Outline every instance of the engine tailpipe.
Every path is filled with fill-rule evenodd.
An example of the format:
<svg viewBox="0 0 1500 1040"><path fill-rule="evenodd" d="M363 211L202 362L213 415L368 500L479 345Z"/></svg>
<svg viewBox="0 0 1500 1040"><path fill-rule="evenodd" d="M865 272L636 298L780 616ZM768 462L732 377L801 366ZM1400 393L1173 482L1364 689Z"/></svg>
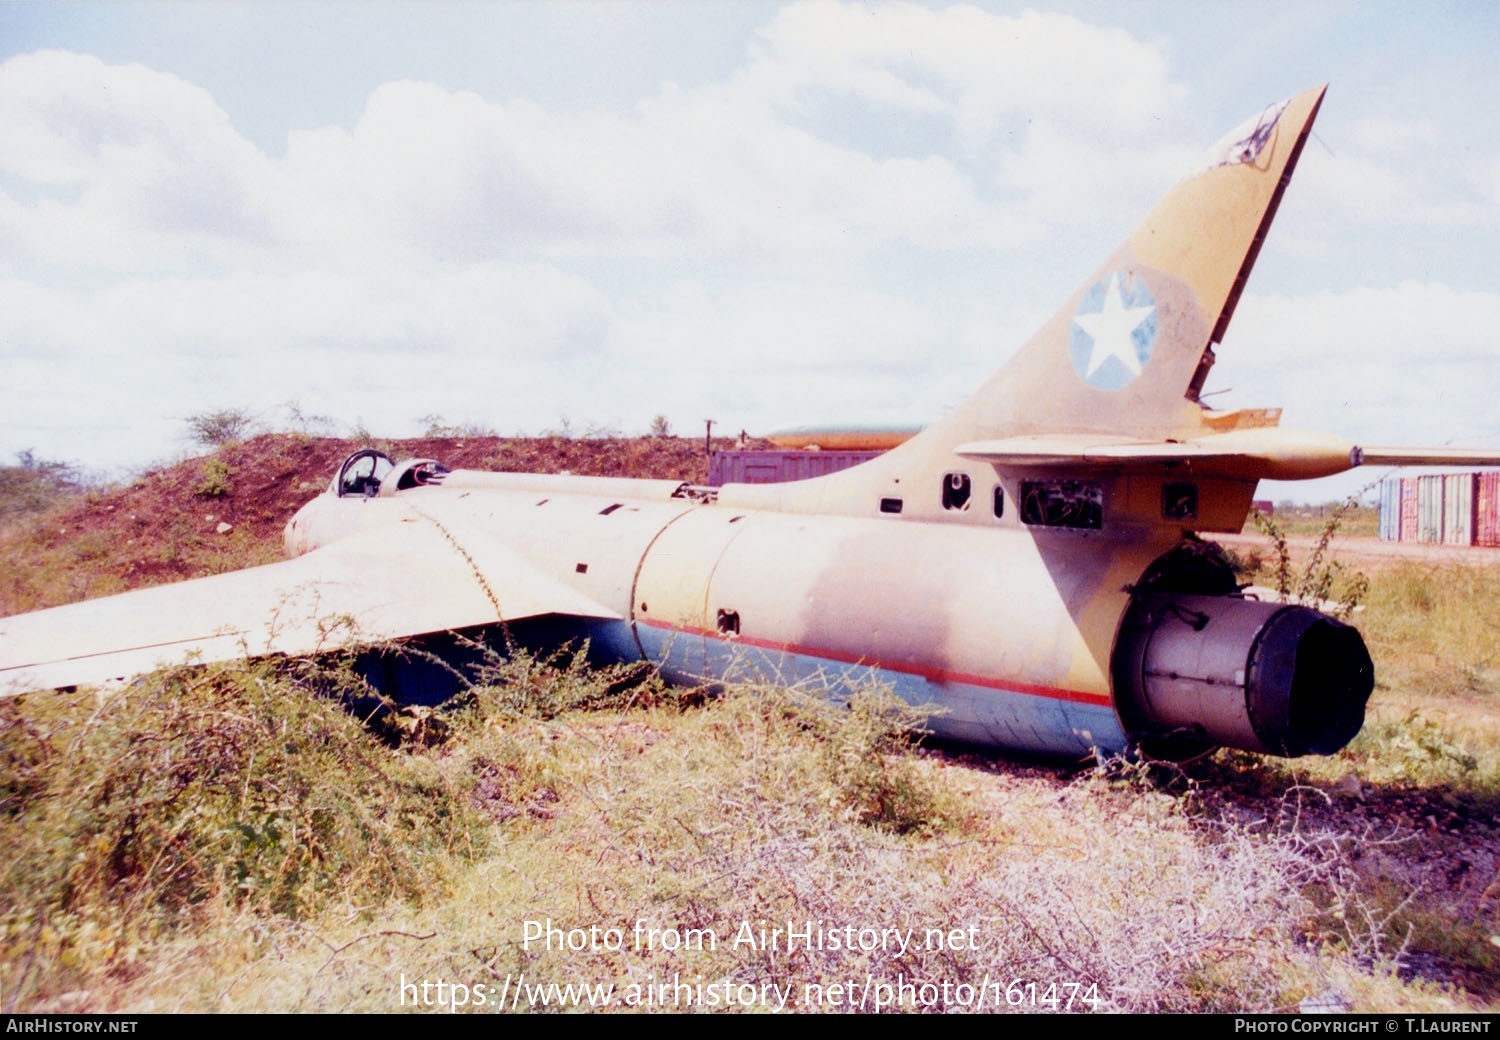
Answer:
<svg viewBox="0 0 1500 1040"><path fill-rule="evenodd" d="M1180 756L1218 745L1283 756L1336 753L1359 732L1373 684L1373 664L1358 630L1307 607L1254 601L1236 597L1143 592L1134 597L1121 626L1112 664L1117 708L1128 731L1151 753Z"/></svg>

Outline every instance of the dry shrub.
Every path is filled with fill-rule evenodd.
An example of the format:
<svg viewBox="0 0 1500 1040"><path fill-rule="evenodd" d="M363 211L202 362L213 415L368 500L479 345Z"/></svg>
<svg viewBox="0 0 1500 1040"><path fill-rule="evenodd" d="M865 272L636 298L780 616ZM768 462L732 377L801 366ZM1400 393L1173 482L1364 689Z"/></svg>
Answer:
<svg viewBox="0 0 1500 1040"><path fill-rule="evenodd" d="M569 711L592 711L630 708L680 699L680 692L666 687L653 668L644 664L622 664L594 667L588 662L589 648L586 642L579 646L568 646L542 657L516 646L503 656L486 646L471 644L484 658L467 693L453 701L452 710L467 714L471 722L483 726L502 719L529 718L550 719Z"/></svg>
<svg viewBox="0 0 1500 1040"><path fill-rule="evenodd" d="M440 888L449 855L472 853L479 821L431 764L387 751L338 705L312 695L265 666L164 671L97 702L93 697L32 697L36 716L23 727L9 718L5 743L11 761L45 764L45 775L25 771L24 797L11 796L18 810L0 819L10 854L0 872L0 904L7 946L1 962L36 956L89 970L110 967L139 947L218 907L237 906L262 914L306 919L328 904L365 908L393 899L421 900Z"/></svg>
<svg viewBox="0 0 1500 1040"><path fill-rule="evenodd" d="M663 984L757 986L753 1007L776 1006L779 991L793 1010L847 1010L857 998L848 983L879 983L892 1009L928 1011L988 1010L1268 1011L1334 990L1357 1009L1453 1010L1442 994L1416 992L1394 980L1383 935L1328 923L1381 920L1351 893L1341 844L1293 822L1235 815L1127 772L1069 780L1043 770L952 761L913 750L902 737L907 717L873 694L841 707L781 689L732 689L695 712L666 701L627 710L555 710L559 698L587 705L600 691L552 691L549 682L573 683L567 666L549 676L534 663L521 669L538 687L487 712L476 706L441 748L403 755L358 744L388 781L365 771L346 782L375 789L398 779L391 763L408 761L434 792L455 792L490 820L487 854L459 868L421 904L344 891L293 923L252 899L206 901L193 926L142 939L137 965L109 990L116 1009L393 1010L402 1007L401 979L486 986L493 1003L503 984L531 986L519 1008L575 1007L589 999L544 988L553 984L603 986L614 1008ZM528 920L566 929L619 929L624 946L568 948L523 939ZM71 985L52 937L33 937L29 947L12 937L0 964L41 948L51 960L43 989L54 1007ZM451 793L422 805L427 823L407 823L414 856L436 813L464 814ZM224 696L243 680L217 679L213 708L256 718L254 707ZM848 929L908 939L842 947L825 940ZM665 1010L696 1010L698 990L672 997ZM208 957L212 979L173 969ZM824 938L787 949L787 928ZM221 864L244 854L236 844L212 850ZM128 916L115 907L94 926ZM87 850L100 871L108 857ZM88 841L73 831L73 852Z"/></svg>
<svg viewBox="0 0 1500 1040"><path fill-rule="evenodd" d="M790 987L793 1008L832 1010L834 986L865 979L917 988L887 991L908 1011L972 1009L980 989L993 1010L1115 1010L1268 1010L1291 1005L1328 987L1307 890L1345 891L1339 848L1324 839L1197 814L1188 801L1139 782L1089 777L1061 788L961 770L853 732L870 724L855 711L821 708L787 691L734 691L692 715L562 716L545 725L521 722L486 732L475 751L507 745L551 758L552 801L522 829L510 829L497 857L476 869L457 902L489 907L489 919L478 924L452 913L434 925L442 944L392 952L386 972L469 980L612 984L617 998L631 987L680 980ZM838 760L873 744L928 792L923 826L902 829L870 818L862 769L839 767ZM734 940L787 926L828 935L850 927L910 934L908 947L766 946ZM626 937L624 950L554 948L520 941L528 919L565 929L616 928ZM695 948L669 948L667 936L713 936Z"/></svg>
<svg viewBox="0 0 1500 1040"><path fill-rule="evenodd" d="M1269 571L1268 577L1282 601L1312 606L1346 622L1368 595L1370 582L1366 575L1333 558L1332 544L1343 529L1350 512L1360 510L1358 499L1362 492L1347 499L1322 518L1316 541L1300 566L1294 565L1286 531L1275 516L1257 510L1251 515L1255 527L1269 539L1269 560L1257 556L1258 566Z"/></svg>
<svg viewBox="0 0 1500 1040"><path fill-rule="evenodd" d="M1348 881L1339 844L1326 836L1256 824L1246 825L1220 814L1195 812L1191 798L1159 792L1141 774L1121 783L1093 775L1071 786L1058 801L1077 833L1071 839L1044 843L1029 856L1004 858L977 884L1004 909L996 921L1002 944L1014 952L1006 970L1030 976L1086 978L1097 982L1110 1007L1131 1012L1271 1010L1296 1002L1299 976L1316 965L1305 944L1305 923L1316 909L1306 894L1313 885L1345 893Z"/></svg>
<svg viewBox="0 0 1500 1040"><path fill-rule="evenodd" d="M26 717L15 700L0 700L0 820L11 820L23 813L36 797L46 791L48 770L57 755L45 736L31 720Z"/></svg>
<svg viewBox="0 0 1500 1040"><path fill-rule="evenodd" d="M955 807L946 800L912 755L919 733L935 709L912 707L884 688L874 685L857 690L848 700L831 701L823 694L784 688L770 688L750 694L764 699L763 710L802 727L817 743L827 782L860 823L899 834L944 830Z"/></svg>

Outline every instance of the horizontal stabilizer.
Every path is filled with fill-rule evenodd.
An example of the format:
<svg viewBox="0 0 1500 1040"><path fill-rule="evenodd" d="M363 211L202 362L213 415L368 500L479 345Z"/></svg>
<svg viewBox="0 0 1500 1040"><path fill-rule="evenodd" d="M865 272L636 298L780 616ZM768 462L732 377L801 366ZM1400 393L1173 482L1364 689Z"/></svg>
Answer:
<svg viewBox="0 0 1500 1040"><path fill-rule="evenodd" d="M275 653L297 655L549 614L606 618L620 616L535 568L504 546L480 532L460 532L461 551L452 533L423 518L409 517L390 527L356 534L292 560L187 582L156 587L0 619L0 696L41 689L101 682L187 661L212 662Z"/></svg>
<svg viewBox="0 0 1500 1040"><path fill-rule="evenodd" d="M1250 480L1269 479L1289 480L1318 478L1345 471L1358 464L1358 449L1345 439L1325 434L1265 427L1209 435L1180 441L1153 441L1074 434L1023 436L960 445L956 450L959 455L1005 467L1067 467L1136 470L1182 467L1195 476Z"/></svg>
<svg viewBox="0 0 1500 1040"><path fill-rule="evenodd" d="M1369 447L1358 449L1360 465L1371 466L1500 466L1500 451L1492 449L1418 448Z"/></svg>
<svg viewBox="0 0 1500 1040"><path fill-rule="evenodd" d="M956 454L1002 467L1036 467L1135 470L1182 467L1193 476L1254 480L1301 480L1328 476L1360 466L1500 466L1500 453L1484 449L1362 448L1334 435L1270 427L1259 427L1175 441L1153 441L1085 434L1051 434L1013 437L958 445Z"/></svg>

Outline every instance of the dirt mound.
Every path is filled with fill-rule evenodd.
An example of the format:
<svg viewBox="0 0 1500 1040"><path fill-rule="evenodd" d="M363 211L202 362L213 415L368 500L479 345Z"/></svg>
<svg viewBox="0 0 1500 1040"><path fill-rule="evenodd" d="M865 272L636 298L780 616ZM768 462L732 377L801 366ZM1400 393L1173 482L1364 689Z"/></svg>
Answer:
<svg viewBox="0 0 1500 1040"><path fill-rule="evenodd" d="M342 439L271 433L224 446L210 454L186 460L140 477L127 485L98 489L69 499L50 512L0 529L0 614L16 613L139 587L227 571L280 559L283 526L301 505L326 489L343 458L365 444ZM702 440L665 437L587 439L468 437L376 441L374 445L396 459L431 457L453 468L706 481L707 465ZM727 439L714 447L730 448Z"/></svg>

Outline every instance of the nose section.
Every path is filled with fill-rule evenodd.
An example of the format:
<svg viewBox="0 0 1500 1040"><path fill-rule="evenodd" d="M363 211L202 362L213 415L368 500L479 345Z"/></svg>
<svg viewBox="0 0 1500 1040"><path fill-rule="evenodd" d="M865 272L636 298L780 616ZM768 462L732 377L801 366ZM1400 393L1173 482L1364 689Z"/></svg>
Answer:
<svg viewBox="0 0 1500 1040"><path fill-rule="evenodd" d="M306 552L305 541L301 529L302 516L307 506L303 506L285 526L283 533L283 544L285 554L289 557L296 557Z"/></svg>
<svg viewBox="0 0 1500 1040"><path fill-rule="evenodd" d="M1353 739L1363 724L1365 707L1373 687L1373 664L1358 630L1307 607L1259 602L1236 597L1146 593L1135 596L1122 624L1112 664L1117 708L1131 735L1146 744L1192 752L1214 744L1279 755L1333 754Z"/></svg>
<svg viewBox="0 0 1500 1040"><path fill-rule="evenodd" d="M326 512L326 496L321 495L302 506L286 525L283 534L284 550L289 557L297 557L321 545L318 529L318 518Z"/></svg>

